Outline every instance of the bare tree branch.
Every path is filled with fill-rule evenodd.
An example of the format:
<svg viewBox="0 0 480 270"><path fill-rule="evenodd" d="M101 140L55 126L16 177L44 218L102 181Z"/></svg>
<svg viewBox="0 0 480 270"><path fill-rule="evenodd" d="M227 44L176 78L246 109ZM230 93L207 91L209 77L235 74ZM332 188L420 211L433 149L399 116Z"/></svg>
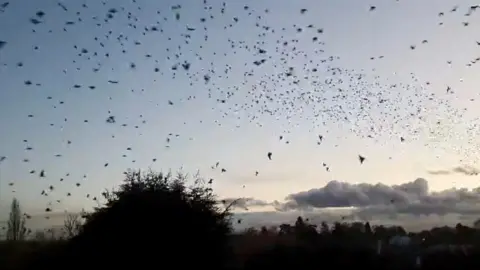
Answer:
<svg viewBox="0 0 480 270"><path fill-rule="evenodd" d="M64 222L64 228L63 226L67 238L71 238L77 235L80 233L83 223L82 218L80 214L75 214L69 213L66 218Z"/></svg>

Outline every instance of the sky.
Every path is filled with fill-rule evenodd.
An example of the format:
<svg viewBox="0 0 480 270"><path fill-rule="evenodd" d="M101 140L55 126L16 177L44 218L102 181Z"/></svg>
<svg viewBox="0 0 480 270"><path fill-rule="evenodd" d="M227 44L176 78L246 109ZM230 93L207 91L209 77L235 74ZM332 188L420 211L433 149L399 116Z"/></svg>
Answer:
<svg viewBox="0 0 480 270"><path fill-rule="evenodd" d="M32 228L60 224L65 211L74 212L97 205L92 198L120 183L127 168L158 171L179 170L192 174L197 171L207 179L213 178L213 188L220 198L243 198L250 211L240 214L245 221L242 226L254 226L289 221L301 214L316 220L334 221L345 215L352 219L404 225L413 229L440 224L471 223L480 215L477 168L478 92L477 66L480 14L470 9L475 1L463 1L457 8L451 0L357 1L293 1L275 0L253 1L177 1L127 0L103 1L34 1L18 0L0 10L0 68L0 156L6 157L0 164L0 218L6 219L12 197L18 198L25 212L35 216L29 222ZM116 123L106 122L111 115ZM367 159L359 163L359 155ZM53 213L44 213L47 206Z"/></svg>

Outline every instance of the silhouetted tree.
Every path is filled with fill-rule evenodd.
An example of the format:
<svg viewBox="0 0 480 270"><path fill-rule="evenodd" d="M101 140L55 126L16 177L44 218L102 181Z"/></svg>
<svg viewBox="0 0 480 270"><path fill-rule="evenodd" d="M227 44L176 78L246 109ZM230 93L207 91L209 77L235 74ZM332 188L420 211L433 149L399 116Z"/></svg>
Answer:
<svg viewBox="0 0 480 270"><path fill-rule="evenodd" d="M344 237L346 232L346 228L345 228L344 224L343 224L339 222L335 222L333 226L333 228L331 232L335 237Z"/></svg>
<svg viewBox="0 0 480 270"><path fill-rule="evenodd" d="M286 235L292 233L293 229L293 227L289 224L284 223L279 226L280 229L279 234Z"/></svg>
<svg viewBox="0 0 480 270"><path fill-rule="evenodd" d="M169 174L151 172L143 174L139 171L127 171L124 182L119 189L104 194L106 201L104 206L96 208L93 213L86 215L86 221L80 234L72 239L67 249L67 255L63 258L72 261L76 261L85 268L103 266L110 269L126 267L135 267L139 269L156 265L161 265L171 267L209 269L222 269L226 264L229 257L230 248L228 243L231 231L231 215L228 209L221 209L211 188L205 185L202 179L196 175L193 185L186 187L186 175L179 174L175 179Z"/></svg>
<svg viewBox="0 0 480 270"><path fill-rule="evenodd" d="M373 231L372 233L372 229L371 226L369 222L366 222L364 226L365 226L365 232L368 236L372 235Z"/></svg>
<svg viewBox="0 0 480 270"><path fill-rule="evenodd" d="M473 223L473 227L477 229L480 229L480 219L478 219Z"/></svg>
<svg viewBox="0 0 480 270"><path fill-rule="evenodd" d="M298 216L295 223L295 228L299 230L303 229L306 225L306 224L302 217L300 216Z"/></svg>
<svg viewBox="0 0 480 270"><path fill-rule="evenodd" d="M7 240L13 241L24 240L26 235L27 230L25 226L25 217L23 217L21 210L19 201L15 198L14 197L11 204L11 208L7 227Z"/></svg>
<svg viewBox="0 0 480 270"><path fill-rule="evenodd" d="M387 239L389 235L388 229L384 226L383 225L379 225L374 227L374 235L376 239Z"/></svg>
<svg viewBox="0 0 480 270"><path fill-rule="evenodd" d="M79 234L81 230L82 226L82 223L81 216L78 214L69 213L64 221L64 224L63 229L65 233L67 238L71 238Z"/></svg>
<svg viewBox="0 0 480 270"><path fill-rule="evenodd" d="M260 232L262 235L267 235L269 232L266 226L262 226Z"/></svg>
<svg viewBox="0 0 480 270"><path fill-rule="evenodd" d="M324 220L323 222L321 222L320 230L321 234L328 234L330 233L330 229L328 223L327 224Z"/></svg>

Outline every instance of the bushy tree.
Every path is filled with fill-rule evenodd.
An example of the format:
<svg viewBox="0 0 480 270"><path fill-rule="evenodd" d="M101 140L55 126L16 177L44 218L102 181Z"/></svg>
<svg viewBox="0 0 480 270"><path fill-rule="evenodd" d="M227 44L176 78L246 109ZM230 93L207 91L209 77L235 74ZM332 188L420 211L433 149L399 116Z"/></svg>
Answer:
<svg viewBox="0 0 480 270"><path fill-rule="evenodd" d="M27 232L27 230L25 226L25 218L22 213L21 210L19 201L15 198L13 198L11 205L11 209L10 211L9 218L7 226L7 240L13 241L24 240Z"/></svg>
<svg viewBox="0 0 480 270"><path fill-rule="evenodd" d="M105 206L96 208L94 212L85 216L86 221L80 234L72 239L68 251L68 260L78 259L78 262L95 262L90 267L102 265L110 268L117 267L134 266L139 268L143 266L162 265L173 267L220 269L224 267L229 256L229 238L231 231L231 216L228 209L221 209L212 190L200 177L196 176L192 185L187 186L185 174L178 174L175 178L170 174L157 173L153 172L143 173L139 171L127 171L125 175L125 180L118 190L103 193L106 200ZM72 259L72 255L78 256Z"/></svg>

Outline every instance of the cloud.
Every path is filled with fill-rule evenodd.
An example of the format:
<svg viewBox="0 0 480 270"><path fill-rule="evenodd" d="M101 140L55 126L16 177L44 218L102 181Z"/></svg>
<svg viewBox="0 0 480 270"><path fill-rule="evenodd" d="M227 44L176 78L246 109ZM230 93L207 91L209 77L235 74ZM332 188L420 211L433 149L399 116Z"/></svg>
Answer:
<svg viewBox="0 0 480 270"><path fill-rule="evenodd" d="M364 218L370 218L380 215L387 215L391 216L404 214L417 216L422 215L426 216L431 215L437 215L442 216L450 214L471 215L475 215L480 216L480 210L477 206L480 202L480 187L472 190L454 188L437 192L429 192L428 182L424 178L419 178L414 181L398 185L394 185L390 186L379 183L374 185L365 183L359 184L352 184L336 181L331 181L324 187L296 193L289 195L283 203L275 202L274 206L281 211L322 209L331 208L344 208L349 207L353 208L353 215Z"/></svg>
<svg viewBox="0 0 480 270"><path fill-rule="evenodd" d="M434 175L448 175L452 174L452 171L450 170L436 170L432 171L427 171L429 174Z"/></svg>
<svg viewBox="0 0 480 270"><path fill-rule="evenodd" d="M455 173L463 174L469 176L475 176L479 174L480 174L480 170L474 167L470 166L458 166L448 170L440 170L428 171L429 174L434 175L449 175Z"/></svg>
<svg viewBox="0 0 480 270"><path fill-rule="evenodd" d="M463 174L471 176L474 175L478 175L480 172L480 170L476 168L469 166L466 166L462 167L455 167L453 170L454 172Z"/></svg>
<svg viewBox="0 0 480 270"><path fill-rule="evenodd" d="M262 200L260 200L250 197L248 198L225 198L221 200L224 205L229 206L227 205L233 204L232 207L236 208L240 208L245 210L249 210L249 208L260 207L268 206L272 204Z"/></svg>
<svg viewBox="0 0 480 270"><path fill-rule="evenodd" d="M330 224L337 221L368 221L372 224L397 225L402 226L408 230L416 231L439 226L453 226L460 222L466 225L472 225L474 221L480 218L480 188L470 189L458 189L454 188L436 192L430 191L427 180L420 178L400 185L370 184L365 183L353 184L337 181L331 181L321 188L313 189L288 195L284 202L275 201L268 204L274 207L277 211L251 213L253 212L237 214L243 219L242 228L253 226L272 225L277 225L281 223L293 223L298 216L302 216L317 224L324 221Z"/></svg>

